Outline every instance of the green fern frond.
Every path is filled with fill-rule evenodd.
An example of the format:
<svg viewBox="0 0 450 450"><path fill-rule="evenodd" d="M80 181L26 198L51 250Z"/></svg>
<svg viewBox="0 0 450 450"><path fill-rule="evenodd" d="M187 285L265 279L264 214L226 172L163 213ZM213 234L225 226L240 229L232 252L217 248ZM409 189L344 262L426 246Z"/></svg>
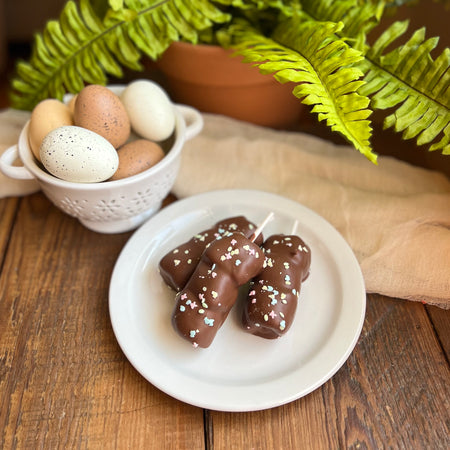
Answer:
<svg viewBox="0 0 450 450"><path fill-rule="evenodd" d="M255 63L263 74L272 74L280 82L293 82L297 84L292 93L307 105L313 105L312 112L317 113L319 120L324 120L333 131L338 131L372 162L376 162L376 155L372 152L369 141L371 134L370 120L367 120L371 113L367 108L370 99L356 93L361 84L362 71L350 66L362 58L361 54L334 36L343 27L342 23L299 21L295 19L289 19L275 33L272 39L264 37L256 31L241 25L235 25L234 35L238 43L236 50L245 57L245 61Z"/></svg>
<svg viewBox="0 0 450 450"><path fill-rule="evenodd" d="M396 132L403 132L403 139L415 138L418 145L431 144L429 150L441 150L443 154L450 154L450 50L447 48L434 60L429 53L437 46L438 38L425 39L425 29L418 29L406 43L385 54L386 48L406 32L408 24L404 22L396 22L383 33L367 53L365 59L360 63L360 67L365 73L366 84L360 88L359 93L371 97L371 108L383 110L391 109L395 110L385 118L384 128L393 127Z"/></svg>
<svg viewBox="0 0 450 450"><path fill-rule="evenodd" d="M407 23L395 23L370 47L366 36L377 25L386 6L404 1L380 0L127 0L68 0L58 20L50 20L43 31L35 36L32 54L28 62L20 61L16 66L16 74L11 83L11 105L16 108L31 109L41 100L49 97L60 98L67 92L79 92L86 83L106 84L109 75L119 78L123 76L123 66L140 71L142 55L157 59L173 41L183 40L195 43L207 36L215 36L223 47L238 41L238 48L248 61L258 65L262 73L271 73L280 82L292 81L296 84L293 93L334 130L340 132L362 153L375 162L376 158L370 147L370 108L388 111L384 125L402 133L405 139L415 138L419 145L430 144L430 150L441 150L443 154L450 154L450 49L445 49L435 60L430 56L437 43L437 38L425 39L424 30L417 30L405 44L388 51L406 31ZM232 26L217 32L216 24L228 24L236 17L247 19L253 27L234 21Z"/></svg>
<svg viewBox="0 0 450 450"><path fill-rule="evenodd" d="M249 9L260 10L271 8L277 9L281 11L287 11L291 10L292 6L291 4L296 2L287 1L286 4L284 0L230 0L232 1L224 0L215 0L215 3L220 4L227 6L231 6L238 9L247 10Z"/></svg>
<svg viewBox="0 0 450 450"><path fill-rule="evenodd" d="M329 21L337 23L342 22L346 26L338 32L339 37L352 41L352 47L365 52L366 44L366 36L379 22L384 10L385 2L380 0L376 1L364 2L357 0L342 0L338 1L332 0L302 0L303 9L310 17L316 21Z"/></svg>
<svg viewBox="0 0 450 450"><path fill-rule="evenodd" d="M194 2L185 0L123 0L123 8L118 5L109 11L104 20L97 16L87 0L74 1L68 0L58 20L49 21L42 33L36 34L31 56L28 62L20 61L16 66L16 74L11 83L10 103L14 108L31 110L42 99L52 97L61 99L66 92L79 92L85 83L106 84L108 75L119 77L123 76L122 67L128 67L134 70L143 70L140 61L143 53L154 60L161 55L172 41L183 39L197 43L197 32L210 26L214 23L222 23L229 20L229 16L218 8L210 0L198 0ZM230 4L233 0L223 0L223 4Z"/></svg>

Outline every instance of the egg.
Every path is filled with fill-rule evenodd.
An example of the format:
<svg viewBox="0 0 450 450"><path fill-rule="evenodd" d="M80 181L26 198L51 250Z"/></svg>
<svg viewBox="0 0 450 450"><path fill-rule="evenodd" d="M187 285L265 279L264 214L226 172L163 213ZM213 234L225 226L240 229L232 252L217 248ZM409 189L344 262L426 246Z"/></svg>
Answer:
<svg viewBox="0 0 450 450"><path fill-rule="evenodd" d="M45 99L37 104L34 108L31 113L28 132L28 139L30 147L36 159L40 161L40 146L45 136L51 131L62 126L73 125L72 115L69 108L62 102L56 99Z"/></svg>
<svg viewBox="0 0 450 450"><path fill-rule="evenodd" d="M72 115L73 116L75 108L75 104L77 97L77 95L73 95L67 103L67 106Z"/></svg>
<svg viewBox="0 0 450 450"><path fill-rule="evenodd" d="M165 154L161 146L154 142L142 139L139 139L126 144L117 150L119 161L119 167L110 180L117 180L129 177L145 171L156 164L164 158Z"/></svg>
<svg viewBox="0 0 450 450"><path fill-rule="evenodd" d="M89 130L76 126L63 126L51 131L44 139L41 145L40 152L41 161L46 169L53 175L61 179L72 182L88 183L89 182L98 182L106 180L114 174L118 167L119 160L117 152L110 142L109 142L101 136Z"/></svg>
<svg viewBox="0 0 450 450"><path fill-rule="evenodd" d="M128 84L122 93L120 97L127 111L131 124L132 129L143 138L154 141L161 141L166 139L173 133L175 126L175 112L174 107L170 99L164 90L157 84L149 80L137 80Z"/></svg>
<svg viewBox="0 0 450 450"><path fill-rule="evenodd" d="M110 142L116 149L126 142L130 134L130 122L126 110L119 97L106 87L99 85L90 85L85 87L78 93L74 107L74 124L92 131L100 135Z"/></svg>

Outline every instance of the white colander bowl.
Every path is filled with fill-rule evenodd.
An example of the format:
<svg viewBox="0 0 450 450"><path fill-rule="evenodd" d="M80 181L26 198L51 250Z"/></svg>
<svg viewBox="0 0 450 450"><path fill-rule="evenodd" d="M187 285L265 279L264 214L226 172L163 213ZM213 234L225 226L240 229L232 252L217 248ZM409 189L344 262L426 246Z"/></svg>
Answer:
<svg viewBox="0 0 450 450"><path fill-rule="evenodd" d="M48 173L34 157L28 143L28 134L29 122L26 123L20 134L18 143L6 150L0 158L0 169L8 177L25 180L35 179L46 196L60 209L69 215L75 217L87 228L102 233L117 233L132 230L140 225L160 209L163 200L169 193L174 183L180 167L181 153L184 143L198 134L203 126L203 120L199 112L193 108L183 105L174 105L176 118L175 133L166 143L168 150L165 157L153 167L139 174L119 180L96 183L77 183L61 180ZM110 89L119 94L124 87L111 85ZM14 163L19 156L24 166L15 166Z"/></svg>

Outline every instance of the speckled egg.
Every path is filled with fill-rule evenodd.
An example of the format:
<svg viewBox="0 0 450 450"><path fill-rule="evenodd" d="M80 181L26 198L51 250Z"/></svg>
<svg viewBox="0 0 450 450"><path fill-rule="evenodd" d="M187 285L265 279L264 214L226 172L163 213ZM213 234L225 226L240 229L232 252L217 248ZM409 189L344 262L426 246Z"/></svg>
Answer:
<svg viewBox="0 0 450 450"><path fill-rule="evenodd" d="M75 102L74 111L74 124L92 131L107 139L116 149L126 142L130 134L130 122L126 110L119 97L107 88L100 85L89 85L82 89L78 94Z"/></svg>
<svg viewBox="0 0 450 450"><path fill-rule="evenodd" d="M62 102L56 99L46 99L37 104L32 111L29 124L28 135L29 144L36 159L40 160L40 146L45 136L51 131L62 126L73 125L72 115L69 108Z"/></svg>
<svg viewBox="0 0 450 450"><path fill-rule="evenodd" d="M104 181L111 177L118 168L119 159L115 148L105 139L101 136L87 129L76 126L63 126L52 131L44 138L40 150L40 154L41 160L45 168L53 175L66 181L83 183Z"/></svg>
<svg viewBox="0 0 450 450"><path fill-rule="evenodd" d="M119 166L117 170L110 180L117 180L129 177L145 171L156 164L164 158L165 154L161 146L154 142L142 139L139 139L126 144L117 150L119 161Z"/></svg>
<svg viewBox="0 0 450 450"><path fill-rule="evenodd" d="M149 80L137 80L132 82L125 88L120 97L127 111L133 130L143 138L154 141L161 141L166 139L173 133L175 126L175 113L174 106L165 91L157 84Z"/></svg>

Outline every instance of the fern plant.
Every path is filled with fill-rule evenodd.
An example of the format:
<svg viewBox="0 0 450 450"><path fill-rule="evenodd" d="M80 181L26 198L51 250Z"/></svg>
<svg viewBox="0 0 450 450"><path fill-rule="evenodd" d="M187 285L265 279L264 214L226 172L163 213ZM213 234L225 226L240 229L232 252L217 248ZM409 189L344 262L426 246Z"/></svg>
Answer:
<svg viewBox="0 0 450 450"><path fill-rule="evenodd" d="M144 55L154 60L158 59L173 41L184 40L192 43L207 42L233 48L244 57L244 61L258 66L261 72L272 74L280 83L295 82L293 94L333 130L340 133L373 163L377 161L370 144L371 129L370 116L375 109L385 112L384 126L402 133L404 139L415 139L418 145L428 144L429 150L437 150L446 155L450 154L450 56L448 47L435 59L430 55L437 43L437 38L425 39L424 29L414 32L406 43L394 46L407 31L407 23L397 21L373 43L369 43L368 35L380 22L388 6L399 2L379 0L195 0L68 0L58 20L49 21L42 32L35 36L30 60L17 62L15 75L11 83L11 102L13 107L30 110L40 101L49 97L61 98L67 92L77 93L88 83L107 84L109 76L122 77L124 67L138 71L142 69L141 60Z"/></svg>

